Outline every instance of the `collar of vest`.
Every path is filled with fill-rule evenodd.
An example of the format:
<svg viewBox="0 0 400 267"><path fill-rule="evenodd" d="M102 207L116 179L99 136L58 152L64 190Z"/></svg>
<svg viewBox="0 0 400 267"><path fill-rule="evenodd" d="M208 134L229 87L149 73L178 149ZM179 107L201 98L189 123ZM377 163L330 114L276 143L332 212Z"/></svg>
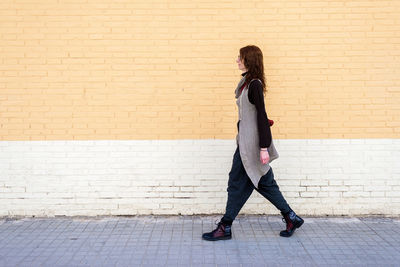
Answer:
<svg viewBox="0 0 400 267"><path fill-rule="evenodd" d="M236 89L235 90L235 97L236 99L240 96L241 90L240 91L241 88L244 84L246 79L246 75L244 76L243 76L241 80L240 80Z"/></svg>

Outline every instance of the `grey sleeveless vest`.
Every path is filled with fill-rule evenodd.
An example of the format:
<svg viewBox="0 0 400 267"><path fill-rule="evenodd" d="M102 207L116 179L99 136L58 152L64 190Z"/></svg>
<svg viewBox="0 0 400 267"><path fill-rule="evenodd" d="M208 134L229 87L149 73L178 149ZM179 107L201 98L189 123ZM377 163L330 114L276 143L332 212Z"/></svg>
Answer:
<svg viewBox="0 0 400 267"><path fill-rule="evenodd" d="M257 122L257 111L254 105L248 100L248 94L249 85L248 83L240 94L240 89L243 85L245 81L245 77L243 77L239 83L235 91L239 113L239 130L236 138L240 153L241 159L247 174L256 188L258 188L258 184L261 177L267 173L270 169L269 163L263 165L260 161L260 155L259 138ZM279 157L272 141L268 150L271 162Z"/></svg>

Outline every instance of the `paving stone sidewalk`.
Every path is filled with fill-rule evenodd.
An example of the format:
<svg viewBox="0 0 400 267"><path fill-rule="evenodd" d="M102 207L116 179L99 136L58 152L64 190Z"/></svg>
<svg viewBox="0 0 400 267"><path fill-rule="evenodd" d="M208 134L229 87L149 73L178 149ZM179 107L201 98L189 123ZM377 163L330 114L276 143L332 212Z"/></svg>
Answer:
<svg viewBox="0 0 400 267"><path fill-rule="evenodd" d="M109 217L33 218L13 219L0 217L0 266L339 266L400 266L400 218L304 218L306 223L290 238L281 238L278 232L285 227L279 216L240 216L233 224L233 240L210 242L201 240L201 234L214 228L219 216L137 216L133 217Z"/></svg>

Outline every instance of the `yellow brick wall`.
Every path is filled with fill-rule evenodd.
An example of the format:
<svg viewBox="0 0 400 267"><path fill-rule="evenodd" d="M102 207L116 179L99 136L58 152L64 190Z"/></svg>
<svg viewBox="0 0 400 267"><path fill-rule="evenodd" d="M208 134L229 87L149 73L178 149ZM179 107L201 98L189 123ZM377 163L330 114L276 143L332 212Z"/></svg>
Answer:
<svg viewBox="0 0 400 267"><path fill-rule="evenodd" d="M0 140L143 139L230 139L235 137L237 117L233 91L240 77L235 61L239 48L248 44L258 45L263 50L269 91L266 98L268 116L275 120L274 137L280 139L305 138L399 138L400 132L400 1L346 1L221 1L201 0L197 1L59 0L3 0L0 5Z"/></svg>

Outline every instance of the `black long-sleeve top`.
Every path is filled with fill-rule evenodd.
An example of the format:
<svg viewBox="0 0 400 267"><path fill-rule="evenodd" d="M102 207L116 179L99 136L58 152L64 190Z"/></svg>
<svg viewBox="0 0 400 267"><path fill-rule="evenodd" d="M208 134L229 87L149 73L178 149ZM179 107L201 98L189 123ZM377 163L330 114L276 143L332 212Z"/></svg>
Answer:
<svg viewBox="0 0 400 267"><path fill-rule="evenodd" d="M255 105L257 112L257 122L259 137L259 144L260 148L266 148L270 146L272 139L271 131L267 115L265 108L264 99L263 88L261 82L257 80L255 80L250 83L248 91L248 97L250 102ZM247 73L244 73L243 76Z"/></svg>

